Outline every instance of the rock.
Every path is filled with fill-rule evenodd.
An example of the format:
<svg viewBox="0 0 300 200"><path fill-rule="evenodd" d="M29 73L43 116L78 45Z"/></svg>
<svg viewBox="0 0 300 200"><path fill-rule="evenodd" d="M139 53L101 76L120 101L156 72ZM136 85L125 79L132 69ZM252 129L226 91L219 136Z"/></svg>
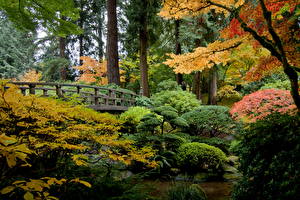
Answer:
<svg viewBox="0 0 300 200"><path fill-rule="evenodd" d="M226 173L238 173L238 170L234 167L229 165L225 165L223 168Z"/></svg>
<svg viewBox="0 0 300 200"><path fill-rule="evenodd" d="M242 174L238 173L225 173L223 176L224 180L229 181L235 181L239 180L242 176Z"/></svg>
<svg viewBox="0 0 300 200"><path fill-rule="evenodd" d="M240 157L234 156L229 156L228 159L228 163L232 166L234 166L238 164L239 158Z"/></svg>

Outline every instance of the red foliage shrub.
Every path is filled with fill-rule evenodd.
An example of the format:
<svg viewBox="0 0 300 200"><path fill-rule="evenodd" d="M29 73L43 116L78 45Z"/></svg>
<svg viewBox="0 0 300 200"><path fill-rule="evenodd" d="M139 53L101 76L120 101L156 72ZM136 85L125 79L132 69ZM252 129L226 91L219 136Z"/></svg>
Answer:
<svg viewBox="0 0 300 200"><path fill-rule="evenodd" d="M261 119L273 113L277 112L282 113L286 113L292 115L297 112L296 107L290 94L289 90L269 89L264 90L260 90L248 95L244 96L242 100L234 104L230 111L230 113L234 119L241 119L247 122L254 122L259 119Z"/></svg>

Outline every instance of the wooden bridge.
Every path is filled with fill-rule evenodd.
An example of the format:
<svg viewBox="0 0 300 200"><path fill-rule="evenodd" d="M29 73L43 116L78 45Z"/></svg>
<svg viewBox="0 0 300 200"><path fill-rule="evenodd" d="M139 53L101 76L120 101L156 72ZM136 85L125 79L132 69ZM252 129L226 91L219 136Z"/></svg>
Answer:
<svg viewBox="0 0 300 200"><path fill-rule="evenodd" d="M89 107L97 111L125 111L131 106L135 106L135 99L138 95L132 92L123 91L118 89L113 89L96 86L89 85L73 84L55 83L37 82L11 82L19 87L23 95L36 94L44 97L55 96L59 98L65 98L72 97L77 98Z"/></svg>

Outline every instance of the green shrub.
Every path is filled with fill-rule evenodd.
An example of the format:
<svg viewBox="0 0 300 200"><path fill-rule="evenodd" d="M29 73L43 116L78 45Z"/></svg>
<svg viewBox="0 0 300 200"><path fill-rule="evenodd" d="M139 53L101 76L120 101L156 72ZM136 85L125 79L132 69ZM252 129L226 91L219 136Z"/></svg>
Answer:
<svg viewBox="0 0 300 200"><path fill-rule="evenodd" d="M201 101L197 100L195 95L189 92L185 91L163 91L153 95L151 98L153 100L154 104L156 107L163 106L170 106L174 108L178 111L179 115L184 113L192 110L199 106L200 106Z"/></svg>
<svg viewBox="0 0 300 200"><path fill-rule="evenodd" d="M300 116L291 116L285 115L273 114L262 120L260 120L255 123L251 124L242 136L238 150L239 150L240 162L240 170L243 174L243 177L234 190L233 199L238 200L250 200L254 199L259 200L299 200L300 198L300 146Z"/></svg>
<svg viewBox="0 0 300 200"><path fill-rule="evenodd" d="M156 91L158 92L167 91L175 91L182 90L181 88L176 81L170 80L166 80L161 82L157 85Z"/></svg>
<svg viewBox="0 0 300 200"><path fill-rule="evenodd" d="M151 110L147 108L143 107L135 106L137 107L131 107L125 112L120 115L120 119L125 122L123 123L126 132L129 133L134 133L136 132L136 128L143 117L147 114L151 113Z"/></svg>
<svg viewBox="0 0 300 200"><path fill-rule="evenodd" d="M203 143L193 142L191 143L186 143L180 146L178 150L177 159L178 164L180 168L190 173L193 173L198 171L210 169L213 170L221 169L222 164L224 164L227 159L227 158L224 152L218 148Z"/></svg>
<svg viewBox="0 0 300 200"><path fill-rule="evenodd" d="M70 61L64 58L53 58L49 60L48 60L44 63L42 63L43 67L42 68L42 79L49 82L58 81L62 79L67 78L67 80L73 80L74 78L72 74L74 74L74 70L69 68L70 64ZM65 73L66 77L61 77L62 73L62 70L65 70Z"/></svg>
<svg viewBox="0 0 300 200"><path fill-rule="evenodd" d="M139 106L144 107L151 108L153 107L153 103L151 99L147 97L143 96L138 96L135 98L136 104L135 102L136 106Z"/></svg>
<svg viewBox="0 0 300 200"><path fill-rule="evenodd" d="M195 184L187 185L189 184L178 184L173 186L168 190L167 195L168 195L167 198L169 200L206 200L207 198L205 193L201 187L199 185Z"/></svg>
<svg viewBox="0 0 300 200"><path fill-rule="evenodd" d="M196 136L192 137L192 142L196 142L203 143L216 147L222 150L224 153L229 154L230 142L220 138L215 137L211 138L199 137Z"/></svg>
<svg viewBox="0 0 300 200"><path fill-rule="evenodd" d="M239 129L238 124L230 116L229 112L229 108L222 106L201 106L196 109L187 113L186 113L181 116L189 123L189 127L186 131L193 135L200 135L214 137L218 136L222 136L236 133Z"/></svg>
<svg viewBox="0 0 300 200"><path fill-rule="evenodd" d="M146 132L150 132L154 133L156 127L160 125L161 133L163 133L167 128L167 132L171 132L177 128L181 128L189 126L188 125L185 119L182 118L178 116L178 111L170 106L161 106L154 109L153 110L154 114L149 114L145 116L141 119L141 123L137 126L140 131Z"/></svg>
<svg viewBox="0 0 300 200"><path fill-rule="evenodd" d="M175 151L183 144L187 142L188 141L184 138L174 134L164 134L163 137L164 144L166 149L168 150Z"/></svg>
<svg viewBox="0 0 300 200"><path fill-rule="evenodd" d="M158 116L152 113L149 113L142 117L141 121L140 119L140 123L137 127L137 130L143 132L149 132L153 134L154 134L155 131L157 127L161 125L161 121L158 117Z"/></svg>
<svg viewBox="0 0 300 200"><path fill-rule="evenodd" d="M190 142L193 136L190 135L190 134L182 132L176 132L171 134L176 135L187 140L189 142Z"/></svg>
<svg viewBox="0 0 300 200"><path fill-rule="evenodd" d="M230 152L236 154L238 153L240 146L240 141L238 140L234 140L232 141L231 141L229 149Z"/></svg>
<svg viewBox="0 0 300 200"><path fill-rule="evenodd" d="M283 81L279 80L277 80L277 81L269 83L264 84L260 89L260 90L267 89L274 89L289 90L291 89L290 85L290 81L288 80Z"/></svg>

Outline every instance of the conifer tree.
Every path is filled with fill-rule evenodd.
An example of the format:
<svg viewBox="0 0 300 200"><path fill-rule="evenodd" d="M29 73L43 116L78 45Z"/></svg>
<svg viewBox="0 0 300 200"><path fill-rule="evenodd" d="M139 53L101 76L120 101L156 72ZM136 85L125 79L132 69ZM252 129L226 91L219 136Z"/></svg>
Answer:
<svg viewBox="0 0 300 200"><path fill-rule="evenodd" d="M153 27L156 22L157 14L159 6L159 1L151 0L130 0L126 7L126 16L129 22L127 28L127 35L126 42L128 45L125 44L126 47L131 46L127 49L130 53L135 54L139 51L139 56L141 76L141 85L142 93L145 97L150 95L149 89L148 76L148 67L147 58L149 45L152 39L150 35L153 35Z"/></svg>
<svg viewBox="0 0 300 200"><path fill-rule="evenodd" d="M4 18L0 18L0 74L0 78L16 78L20 75L24 73L29 69L34 67L34 59L35 47L34 43L35 33L25 33L16 29L11 22Z"/></svg>

